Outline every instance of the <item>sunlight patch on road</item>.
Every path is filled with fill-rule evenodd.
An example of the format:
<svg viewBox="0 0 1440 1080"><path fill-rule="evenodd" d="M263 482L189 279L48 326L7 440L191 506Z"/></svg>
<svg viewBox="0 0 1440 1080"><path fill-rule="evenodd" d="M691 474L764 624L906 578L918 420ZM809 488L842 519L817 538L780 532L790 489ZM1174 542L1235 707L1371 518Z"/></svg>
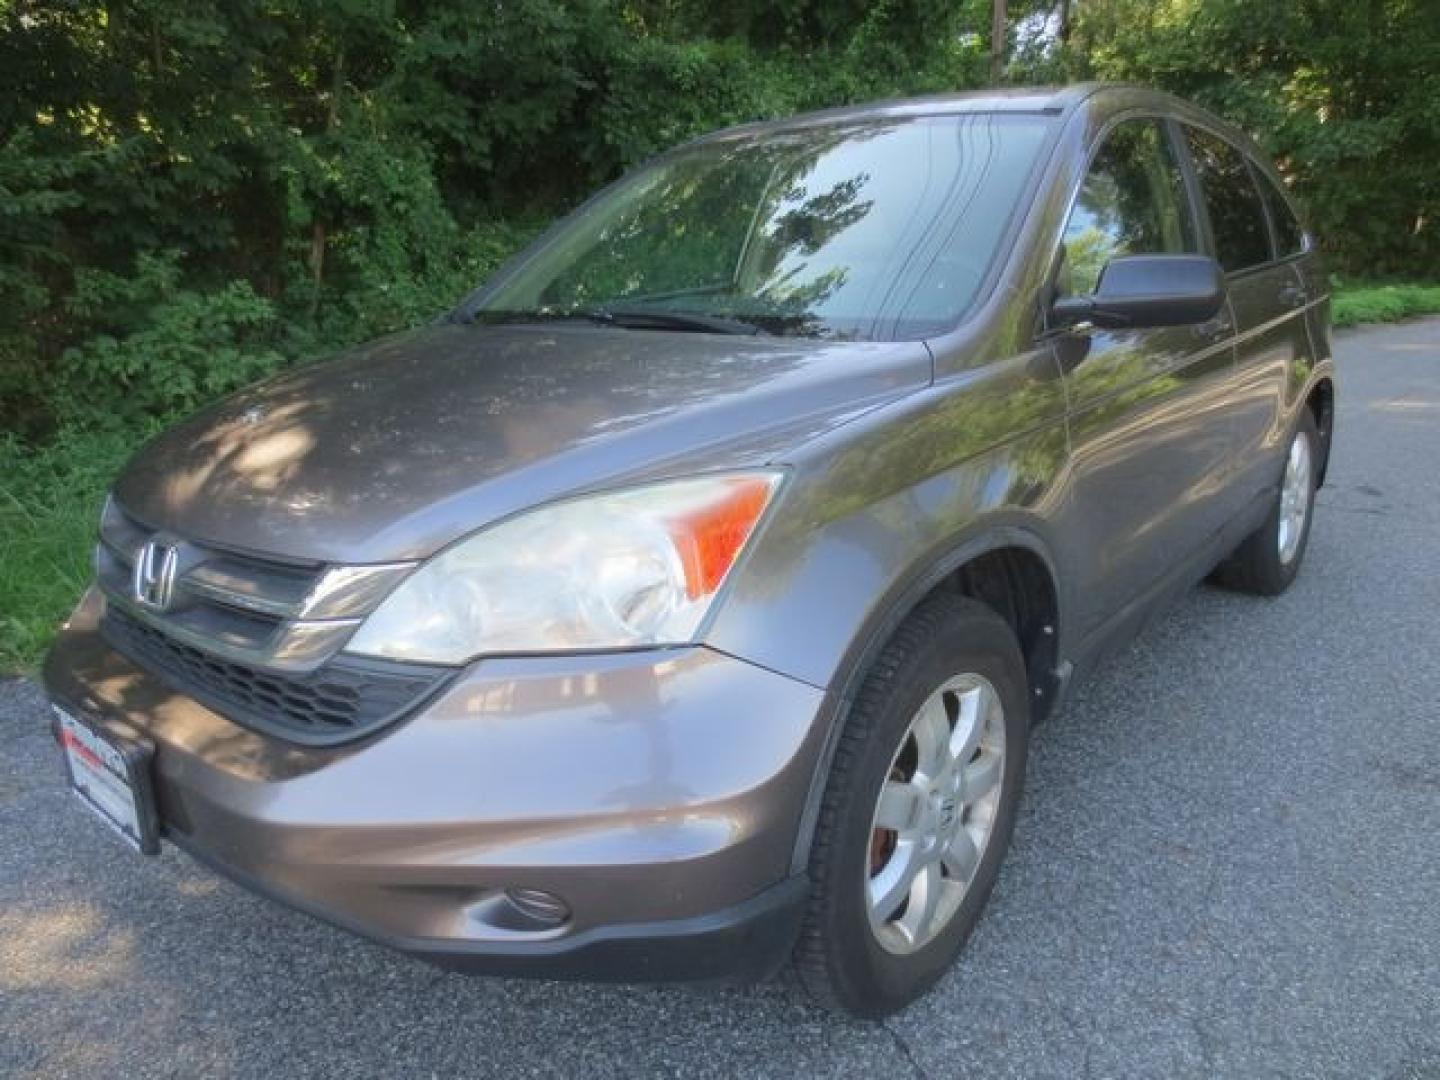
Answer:
<svg viewBox="0 0 1440 1080"><path fill-rule="evenodd" d="M207 897L216 893L219 886L219 879L212 877L196 877L184 879L176 884L177 891L181 894L188 897Z"/></svg>
<svg viewBox="0 0 1440 1080"><path fill-rule="evenodd" d="M134 950L133 932L110 928L94 906L84 902L68 904L38 912L0 912L0 989L85 989L129 977Z"/></svg>

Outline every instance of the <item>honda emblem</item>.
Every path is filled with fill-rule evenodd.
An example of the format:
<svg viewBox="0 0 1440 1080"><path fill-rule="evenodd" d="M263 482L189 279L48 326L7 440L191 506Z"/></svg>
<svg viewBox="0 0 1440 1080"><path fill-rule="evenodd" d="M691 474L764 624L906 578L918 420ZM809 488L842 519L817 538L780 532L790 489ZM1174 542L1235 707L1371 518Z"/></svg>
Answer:
<svg viewBox="0 0 1440 1080"><path fill-rule="evenodd" d="M179 550L176 544L154 537L140 549L135 562L132 583L132 594L135 601L146 608L162 612L168 609L173 599L179 561Z"/></svg>

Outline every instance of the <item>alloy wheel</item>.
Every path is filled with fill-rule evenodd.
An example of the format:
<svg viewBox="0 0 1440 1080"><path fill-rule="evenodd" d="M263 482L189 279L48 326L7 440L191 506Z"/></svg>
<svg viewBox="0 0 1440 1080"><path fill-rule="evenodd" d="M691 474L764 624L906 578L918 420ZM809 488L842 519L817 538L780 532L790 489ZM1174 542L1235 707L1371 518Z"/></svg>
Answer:
<svg viewBox="0 0 1440 1080"><path fill-rule="evenodd" d="M1282 485L1277 542L1280 562L1286 566L1293 561L1298 551L1310 509L1312 461L1310 440L1303 431L1296 434L1289 451Z"/></svg>
<svg viewBox="0 0 1440 1080"><path fill-rule="evenodd" d="M1004 774L1005 741L1003 705L993 685L976 673L957 674L934 691L919 708L899 743L873 813L865 887L870 927L880 945L891 953L906 954L924 947L946 928L959 909L983 857L998 811Z"/></svg>

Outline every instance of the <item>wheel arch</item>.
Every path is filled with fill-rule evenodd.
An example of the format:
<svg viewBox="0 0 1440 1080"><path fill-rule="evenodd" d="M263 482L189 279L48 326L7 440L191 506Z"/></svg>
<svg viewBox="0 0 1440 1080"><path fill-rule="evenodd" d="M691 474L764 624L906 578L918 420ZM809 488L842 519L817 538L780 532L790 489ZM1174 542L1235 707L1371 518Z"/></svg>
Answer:
<svg viewBox="0 0 1440 1080"><path fill-rule="evenodd" d="M1334 381L1327 376L1321 376L1311 386L1307 392L1305 403L1314 420L1320 442L1316 486L1321 487L1325 482L1330 457L1334 420Z"/></svg>
<svg viewBox="0 0 1440 1080"><path fill-rule="evenodd" d="M877 604L847 651L833 680L825 741L810 782L791 866L798 872L807 865L818 812L833 758L848 712L871 664L908 616L930 596L946 590L974 599L994 609L1015 631L1025 660L1032 707L1031 724L1038 723L1052 714L1062 695L1070 665L1061 659L1065 608L1060 576L1048 546L1036 531L1021 523L1004 522L970 532L941 551L923 559Z"/></svg>

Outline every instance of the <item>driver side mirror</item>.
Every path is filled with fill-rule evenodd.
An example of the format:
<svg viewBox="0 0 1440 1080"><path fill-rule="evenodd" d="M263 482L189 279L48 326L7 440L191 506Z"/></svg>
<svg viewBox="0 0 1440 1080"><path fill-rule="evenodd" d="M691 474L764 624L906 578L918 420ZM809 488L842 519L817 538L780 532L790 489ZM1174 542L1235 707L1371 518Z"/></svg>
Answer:
<svg viewBox="0 0 1440 1080"><path fill-rule="evenodd" d="M1063 328L1086 322L1107 329L1151 328L1202 323L1217 315L1225 299L1224 276L1217 262L1210 256L1187 254L1120 256L1109 261L1103 269L1093 294L1057 298L1050 307L1050 327Z"/></svg>

